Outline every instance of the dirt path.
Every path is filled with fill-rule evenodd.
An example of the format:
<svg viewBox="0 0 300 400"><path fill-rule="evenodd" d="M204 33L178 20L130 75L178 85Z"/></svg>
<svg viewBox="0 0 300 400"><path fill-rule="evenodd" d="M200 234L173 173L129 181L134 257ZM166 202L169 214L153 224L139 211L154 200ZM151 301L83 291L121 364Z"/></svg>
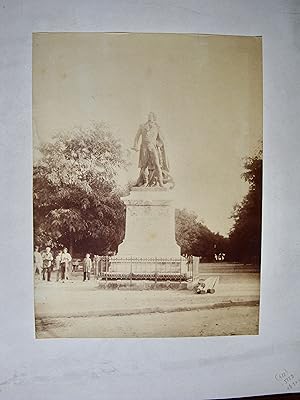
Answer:
<svg viewBox="0 0 300 400"><path fill-rule="evenodd" d="M113 337L164 337L230 335L249 335L258 333L259 274L253 273L223 275L214 294L195 295L191 290L145 290L141 291L123 290L105 290L99 289L95 280L84 282L74 279L65 283L35 281L35 304L36 332L38 338L45 338L58 337L62 338Z"/></svg>
<svg viewBox="0 0 300 400"><path fill-rule="evenodd" d="M196 307L200 305L233 301L250 301L259 299L259 280L257 274L244 274L241 280L230 281L230 284L220 284L217 289L215 294L199 295L195 295L192 291L184 290L149 290L139 291L117 290L102 290L97 288L97 282L93 281L89 282L82 282L78 281L70 282L64 284L53 282L49 284L37 281L35 287L35 311L37 317L73 317L80 316L85 317L96 316L100 313L113 313L118 314L119 311L123 311L136 309L155 308L166 309L188 307Z"/></svg>
<svg viewBox="0 0 300 400"><path fill-rule="evenodd" d="M253 335L258 334L258 318L259 314L257 306L248 307L246 306L239 306L208 310L186 311L181 312L163 313L144 314L108 317L90 317L80 318L72 317L68 318L64 317L60 318L45 318L37 319L36 324L37 338L61 337L68 338L89 338L138 337L184 337L236 335Z"/></svg>

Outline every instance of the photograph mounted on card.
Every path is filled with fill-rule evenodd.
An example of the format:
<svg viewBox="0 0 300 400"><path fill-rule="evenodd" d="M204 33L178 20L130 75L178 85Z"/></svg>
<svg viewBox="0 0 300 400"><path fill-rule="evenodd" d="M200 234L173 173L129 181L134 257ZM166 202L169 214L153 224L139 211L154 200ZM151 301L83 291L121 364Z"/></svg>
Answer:
<svg viewBox="0 0 300 400"><path fill-rule="evenodd" d="M35 331L37 338L197 337L206 336L254 335L259 333L262 197L262 43L261 37L188 34L126 33L33 33L33 190Z"/></svg>

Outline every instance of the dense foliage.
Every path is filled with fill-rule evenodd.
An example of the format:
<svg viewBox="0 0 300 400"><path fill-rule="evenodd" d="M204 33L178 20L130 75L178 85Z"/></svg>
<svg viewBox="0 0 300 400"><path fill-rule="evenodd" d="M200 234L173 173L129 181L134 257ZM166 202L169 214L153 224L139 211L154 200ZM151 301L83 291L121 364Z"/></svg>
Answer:
<svg viewBox="0 0 300 400"><path fill-rule="evenodd" d="M104 253L109 250L115 250L124 235L124 207L116 187L115 179L119 168L126 166L120 144L112 135L107 127L103 124L95 124L87 130L77 129L69 134L59 135L54 138L52 142L42 145L40 149L40 156L34 166L33 173L34 232L34 243L43 246L47 244L55 247L66 246L77 252L87 251Z"/></svg>
<svg viewBox="0 0 300 400"><path fill-rule="evenodd" d="M182 253L185 254L197 256L201 256L204 261L213 261L215 253L223 252L227 253L228 244L226 239L218 233L216 234L210 231L203 223L199 221L196 213L184 209L182 210L176 210L176 242L180 245Z"/></svg>
<svg viewBox="0 0 300 400"><path fill-rule="evenodd" d="M262 210L262 151L260 150L256 156L247 158L244 165L245 170L243 177L249 184L249 191L240 204L235 206L232 217L234 220L234 224L229 236L231 258L239 261L255 263L259 264L261 255L261 232Z"/></svg>

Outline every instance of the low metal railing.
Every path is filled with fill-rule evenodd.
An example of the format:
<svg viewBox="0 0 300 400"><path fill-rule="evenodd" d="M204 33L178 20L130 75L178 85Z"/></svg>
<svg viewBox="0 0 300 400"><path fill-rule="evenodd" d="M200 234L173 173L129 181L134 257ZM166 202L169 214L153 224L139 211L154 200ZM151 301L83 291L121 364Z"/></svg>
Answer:
<svg viewBox="0 0 300 400"><path fill-rule="evenodd" d="M145 280L164 281L168 280L177 281L185 281L193 278L193 269L191 268L183 257L172 258L166 257L141 257L97 256L94 261L93 272L96 279L114 280Z"/></svg>

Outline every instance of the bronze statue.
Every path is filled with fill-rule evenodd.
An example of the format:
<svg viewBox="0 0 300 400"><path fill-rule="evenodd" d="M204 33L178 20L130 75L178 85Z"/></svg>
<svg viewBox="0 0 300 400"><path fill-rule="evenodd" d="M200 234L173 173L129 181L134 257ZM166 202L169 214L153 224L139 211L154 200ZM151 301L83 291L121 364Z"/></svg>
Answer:
<svg viewBox="0 0 300 400"><path fill-rule="evenodd" d="M159 125L157 123L155 113L149 112L148 120L145 124L141 125L136 135L134 143L133 150L138 151L138 143L141 136L142 138L140 147L139 162L140 174L136 184L136 186L156 186L157 184L162 188L166 183L170 182L174 184L173 180L169 173L169 165L166 153L165 143L160 131Z"/></svg>

